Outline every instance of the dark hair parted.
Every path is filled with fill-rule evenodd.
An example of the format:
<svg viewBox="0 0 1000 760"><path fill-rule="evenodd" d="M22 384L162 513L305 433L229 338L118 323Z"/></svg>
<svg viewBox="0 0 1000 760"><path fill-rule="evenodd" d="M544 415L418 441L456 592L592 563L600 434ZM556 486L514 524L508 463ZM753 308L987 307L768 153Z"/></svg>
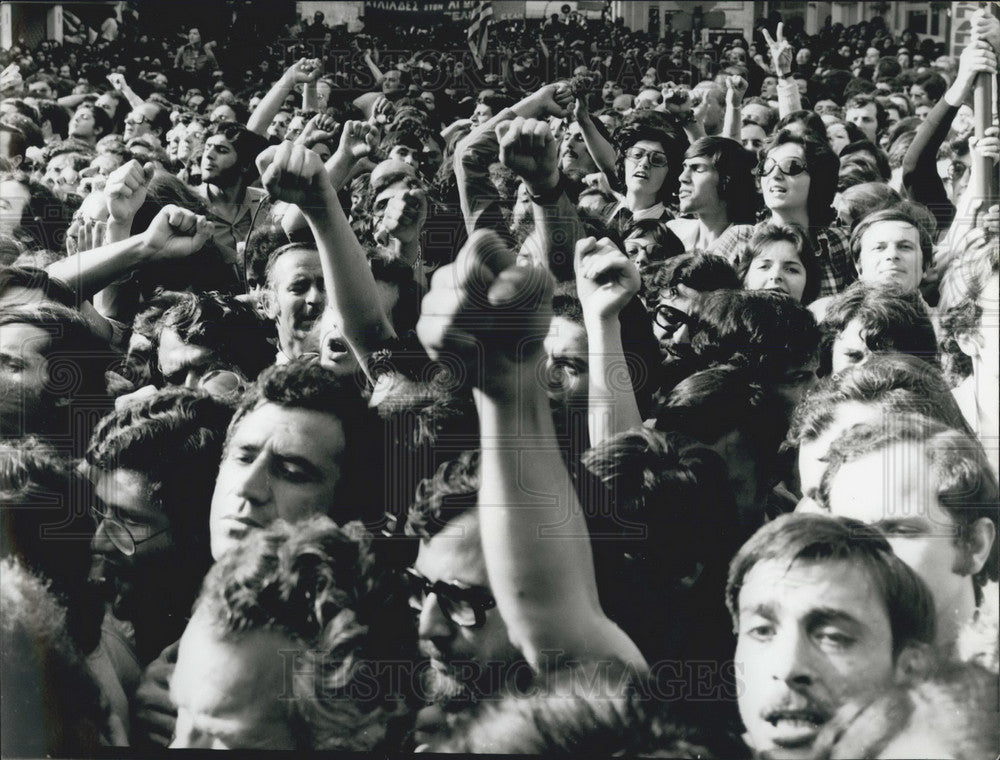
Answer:
<svg viewBox="0 0 1000 760"><path fill-rule="evenodd" d="M730 224L755 224L759 200L752 174L757 158L734 140L716 136L708 136L695 141L684 154L687 159L701 157L710 158L718 174L718 198L725 203Z"/></svg>
<svg viewBox="0 0 1000 760"><path fill-rule="evenodd" d="M773 150L782 145L793 144L801 146L810 180L807 202L807 211L810 226L816 228L828 226L836 216L832 203L837 190L840 161L825 138L825 128L820 139L810 135L798 136L783 128L773 136L770 143L764 150L764 161Z"/></svg>
<svg viewBox="0 0 1000 760"><path fill-rule="evenodd" d="M632 123L620 128L614 135L618 156L616 171L620 182L624 183L624 156L626 150L641 141L659 142L667 158L667 173L657 195L657 200L669 206L675 204L685 152L690 146L686 136L678 129L662 124Z"/></svg>

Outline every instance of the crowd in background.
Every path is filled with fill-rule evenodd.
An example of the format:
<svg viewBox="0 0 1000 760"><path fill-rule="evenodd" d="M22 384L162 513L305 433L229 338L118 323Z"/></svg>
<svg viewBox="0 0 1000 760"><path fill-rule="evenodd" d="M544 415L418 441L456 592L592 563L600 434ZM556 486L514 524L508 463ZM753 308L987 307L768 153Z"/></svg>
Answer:
<svg viewBox="0 0 1000 760"><path fill-rule="evenodd" d="M0 569L4 756L80 756L129 745L142 754L169 747L789 758L902 757L994 758L1000 750L998 492L1000 404L997 170L1000 127L974 105L976 87L996 85L1000 20L980 9L960 56L881 19L806 33L800 19L759 18L752 36L649 33L563 10L544 20L494 20L484 57L471 53L464 22L436 20L351 33L315 17L274 24L259 5L243 5L215 41L174 11L158 34L129 14L78 36L0 51Z"/></svg>

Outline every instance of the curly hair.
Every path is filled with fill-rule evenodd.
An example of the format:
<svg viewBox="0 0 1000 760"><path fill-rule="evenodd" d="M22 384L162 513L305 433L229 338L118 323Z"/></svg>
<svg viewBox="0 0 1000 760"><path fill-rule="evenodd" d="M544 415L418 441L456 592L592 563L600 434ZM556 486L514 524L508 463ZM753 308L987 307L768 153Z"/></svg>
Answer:
<svg viewBox="0 0 1000 760"><path fill-rule="evenodd" d="M897 285L872 286L862 282L856 282L832 299L820 327L822 337L820 345L820 374L828 374L832 367L832 350L834 342L853 320L861 325L861 334L869 350L881 352L893 351L910 354L923 360L936 369L940 367L937 338L929 314L918 291L906 291Z"/></svg>
<svg viewBox="0 0 1000 760"><path fill-rule="evenodd" d="M633 123L622 127L615 132L614 139L617 150L616 174L620 183L624 184L624 156L627 149L641 141L647 141L659 143L667 157L667 174L657 194L657 200L669 206L676 205L680 174L683 168L684 155L689 146L687 138L679 129L668 127L665 123L661 125L642 123Z"/></svg>
<svg viewBox="0 0 1000 760"><path fill-rule="evenodd" d="M409 681L388 665L413 663L416 634L403 583L395 568L379 562L371 537L358 522L339 527L328 518L319 515L291 525L280 520L266 529L252 532L238 551L225 554L208 573L194 610L224 639L255 631L274 631L301 643L303 662L291 683L292 699L287 701L289 722L301 730L304 746L312 750L394 750L390 723L407 718L409 694L403 691Z"/></svg>
<svg viewBox="0 0 1000 760"><path fill-rule="evenodd" d="M302 357L281 365L274 365L265 370L244 396L238 407L227 432L227 444L242 421L252 412L266 404L295 409L305 409L334 417L340 422L346 441L344 451L338 464L341 473L334 497L334 515L339 523L359 518L371 527L383 520L387 486L383 477L386 453L385 433L374 411L368 408L360 387L326 369L314 358Z"/></svg>
<svg viewBox="0 0 1000 760"><path fill-rule="evenodd" d="M959 341L965 336L973 335L982 329L984 310L982 303L988 281L1000 271L1000 257L994 240L992 245L960 252L945 273L941 286L941 295L939 306L942 351L949 376L955 385L973 373L972 359L961 348Z"/></svg>
<svg viewBox="0 0 1000 760"><path fill-rule="evenodd" d="M461 452L456 458L442 463L432 477L419 482L414 500L408 513L405 528L405 534L428 540L441 531L451 521L476 507L478 497L480 454L478 449Z"/></svg>

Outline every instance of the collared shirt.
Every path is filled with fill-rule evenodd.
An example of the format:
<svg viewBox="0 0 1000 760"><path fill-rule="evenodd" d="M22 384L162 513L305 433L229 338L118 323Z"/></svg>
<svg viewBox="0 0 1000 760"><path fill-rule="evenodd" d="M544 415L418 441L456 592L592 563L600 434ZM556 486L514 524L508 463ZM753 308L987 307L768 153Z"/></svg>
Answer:
<svg viewBox="0 0 1000 760"><path fill-rule="evenodd" d="M624 200L614 206L607 218L611 221L623 208L630 212L632 221L636 222L648 220L670 220L674 217L667 210L663 203L658 203L648 208L636 211L629 210Z"/></svg>
<svg viewBox="0 0 1000 760"><path fill-rule="evenodd" d="M211 199L207 183L203 183L194 187L199 196L205 201L208 208L207 218L213 225L212 239L221 252L224 260L227 264L236 265L242 273L242 261L237 244L243 243L249 233L253 217L268 194L262 189L250 187L246 189L242 203L237 205L227 204L217 198Z"/></svg>
<svg viewBox="0 0 1000 760"><path fill-rule="evenodd" d="M829 296L843 291L857 279L857 272L850 249L848 234L843 229L832 227L814 227L807 231L822 272L819 296ZM753 225L733 225L722 234L713 247L713 252L726 258L734 267L738 266L751 238L768 220Z"/></svg>

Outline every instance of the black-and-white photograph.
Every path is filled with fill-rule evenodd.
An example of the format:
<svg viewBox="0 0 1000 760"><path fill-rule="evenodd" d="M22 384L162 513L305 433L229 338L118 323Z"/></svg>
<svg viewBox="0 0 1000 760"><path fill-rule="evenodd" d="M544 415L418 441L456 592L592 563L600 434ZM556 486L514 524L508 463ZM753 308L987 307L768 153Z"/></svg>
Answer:
<svg viewBox="0 0 1000 760"><path fill-rule="evenodd" d="M354 752L392 758L412 753L825 760L896 758L995 760L1000 754L1000 127L997 86L1000 2L746 0L107 0L96 2L0 2L0 758L154 757L167 748Z"/></svg>

